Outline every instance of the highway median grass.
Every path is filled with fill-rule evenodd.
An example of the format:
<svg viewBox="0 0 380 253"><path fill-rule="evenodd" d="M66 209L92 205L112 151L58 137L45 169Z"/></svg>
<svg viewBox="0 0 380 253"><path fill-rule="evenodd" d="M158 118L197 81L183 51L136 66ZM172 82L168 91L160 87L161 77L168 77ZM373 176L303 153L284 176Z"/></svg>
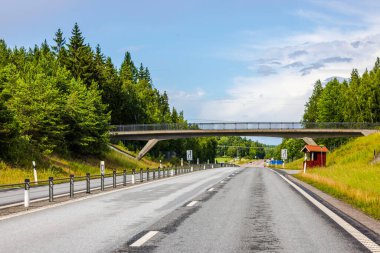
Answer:
<svg viewBox="0 0 380 253"><path fill-rule="evenodd" d="M327 162L327 167L323 167L308 169L306 173L300 173L293 176L329 194L350 204L376 219L380 220L380 163L373 163L373 156L374 150L380 151L380 133L355 139L344 145L328 155ZM292 165L295 167L299 167L298 161Z"/></svg>

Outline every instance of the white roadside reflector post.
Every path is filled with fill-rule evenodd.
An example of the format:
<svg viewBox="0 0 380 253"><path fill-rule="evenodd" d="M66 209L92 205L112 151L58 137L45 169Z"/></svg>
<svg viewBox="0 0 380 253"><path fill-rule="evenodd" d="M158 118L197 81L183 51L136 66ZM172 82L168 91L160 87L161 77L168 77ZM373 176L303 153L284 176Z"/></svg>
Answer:
<svg viewBox="0 0 380 253"><path fill-rule="evenodd" d="M131 182L133 184L135 184L135 169L132 169Z"/></svg>
<svg viewBox="0 0 380 253"><path fill-rule="evenodd" d="M191 166L191 172L193 172L193 166Z"/></svg>
<svg viewBox="0 0 380 253"><path fill-rule="evenodd" d="M105 162L104 161L100 161L100 174L104 175L105 173Z"/></svg>
<svg viewBox="0 0 380 253"><path fill-rule="evenodd" d="M203 167L203 170L207 169L206 168L205 164Z"/></svg>
<svg viewBox="0 0 380 253"><path fill-rule="evenodd" d="M214 166L213 163L211 167L213 170Z"/></svg>
<svg viewBox="0 0 380 253"><path fill-rule="evenodd" d="M30 203L30 197L29 193L30 187L30 181L29 179L25 179L25 183L24 198L24 205L27 209L29 207Z"/></svg>
<svg viewBox="0 0 380 253"><path fill-rule="evenodd" d="M307 155L305 152L304 162L304 166L303 170L304 168L303 173L306 173L307 161Z"/></svg>
<svg viewBox="0 0 380 253"><path fill-rule="evenodd" d="M282 168L284 169L285 167L285 160L283 160Z"/></svg>
<svg viewBox="0 0 380 253"><path fill-rule="evenodd" d="M38 180L36 166L36 162L34 161L32 161L34 176L34 180L35 184L38 184Z"/></svg>
<svg viewBox="0 0 380 253"><path fill-rule="evenodd" d="M170 171L171 176L174 176L174 170L172 168Z"/></svg>
<svg viewBox="0 0 380 253"><path fill-rule="evenodd" d="M181 166L182 168L184 164L183 163L183 158L181 158Z"/></svg>

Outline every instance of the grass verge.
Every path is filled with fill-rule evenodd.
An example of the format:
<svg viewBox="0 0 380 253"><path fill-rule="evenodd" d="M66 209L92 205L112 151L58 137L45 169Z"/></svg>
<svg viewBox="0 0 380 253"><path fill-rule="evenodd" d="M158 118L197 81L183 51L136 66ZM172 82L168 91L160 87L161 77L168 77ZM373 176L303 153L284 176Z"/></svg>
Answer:
<svg viewBox="0 0 380 253"><path fill-rule="evenodd" d="M350 204L376 219L380 220L380 163L373 164L373 156L374 150L380 150L380 133L355 139L328 155L327 167L308 169L306 173L300 173L293 176L329 194Z"/></svg>
<svg viewBox="0 0 380 253"><path fill-rule="evenodd" d="M100 174L99 164L100 160L104 160L106 169L105 173L110 173L114 170L121 173L125 168L129 173L133 168L137 169L142 168L156 168L160 165L147 159L140 161L128 157L115 151L110 150L102 157L65 158L54 155L46 157L46 165L42 167L37 166L38 181L48 180L49 177L60 178L67 178L71 174L77 177L84 176L88 173L95 175ZM1 161L0 164L0 185L22 183L26 177L33 181L34 181L33 168L25 168L13 167Z"/></svg>

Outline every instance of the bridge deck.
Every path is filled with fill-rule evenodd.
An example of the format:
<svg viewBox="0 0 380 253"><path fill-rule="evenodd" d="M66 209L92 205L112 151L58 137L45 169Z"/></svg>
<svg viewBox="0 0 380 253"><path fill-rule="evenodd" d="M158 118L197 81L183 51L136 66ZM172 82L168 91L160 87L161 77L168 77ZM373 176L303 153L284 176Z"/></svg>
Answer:
<svg viewBox="0 0 380 253"><path fill-rule="evenodd" d="M112 138L131 140L144 140L157 139L162 140L175 139L199 137L222 136L264 136L271 137L294 138L302 138L306 137L315 138L351 137L355 137L367 135L377 131L375 130L345 129L272 129L255 129L251 130L165 130L131 131L119 131L111 132Z"/></svg>

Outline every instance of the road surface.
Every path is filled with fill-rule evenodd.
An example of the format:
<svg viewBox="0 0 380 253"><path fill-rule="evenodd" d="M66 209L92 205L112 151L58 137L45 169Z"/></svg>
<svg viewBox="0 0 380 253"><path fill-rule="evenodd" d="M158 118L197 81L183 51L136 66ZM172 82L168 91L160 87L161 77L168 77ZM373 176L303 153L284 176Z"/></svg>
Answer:
<svg viewBox="0 0 380 253"><path fill-rule="evenodd" d="M0 209L9 207L9 205L20 204L22 205L24 200L24 186L19 188L7 189L0 189ZM49 189L47 185L36 185L33 181L30 184L30 200L33 201L43 199L48 199L49 193ZM55 180L54 187L54 196L65 195L69 195L70 187L69 183L60 183ZM86 191L86 182L83 177L79 180L74 180L74 192L82 192ZM101 185L101 180L98 178L90 180L90 186L91 190L99 189ZM113 185L113 180L112 175L107 175L104 180L105 187L109 187ZM116 181L117 185L121 185L123 182L123 176L117 176ZM140 175L139 171L136 171L135 178L136 182L140 182ZM131 174L127 174L126 178L126 182L129 184L132 178ZM147 177L146 171L142 175L143 181L146 181ZM150 180L154 179L153 178L153 171L150 172ZM163 171L161 169L160 175L162 179L163 176ZM170 169L169 172L165 170L166 176L170 174ZM156 171L155 177L158 178L158 172Z"/></svg>
<svg viewBox="0 0 380 253"><path fill-rule="evenodd" d="M3 220L0 220L0 252L190 252L368 252L365 247L297 192L277 174L268 169L258 168L221 168L212 170L201 171L146 184L73 203Z"/></svg>

